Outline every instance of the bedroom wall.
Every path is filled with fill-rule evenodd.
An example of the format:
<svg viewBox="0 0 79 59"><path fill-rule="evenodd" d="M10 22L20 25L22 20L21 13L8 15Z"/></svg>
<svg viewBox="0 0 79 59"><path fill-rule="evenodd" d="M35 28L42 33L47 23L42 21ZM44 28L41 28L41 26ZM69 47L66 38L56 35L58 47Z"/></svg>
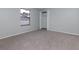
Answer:
<svg viewBox="0 0 79 59"><path fill-rule="evenodd" d="M19 8L0 8L0 39L11 36L23 33L36 30L39 29L39 13L37 9L29 9L31 12L31 22L30 26L22 26L24 27L20 26L20 12Z"/></svg>
<svg viewBox="0 0 79 59"><path fill-rule="evenodd" d="M79 36L79 9L77 8L51 8L53 9L49 9L48 11L48 15L49 19L48 17L48 24L47 22L48 26L48 30L60 32L69 33L74 34L78 34Z"/></svg>

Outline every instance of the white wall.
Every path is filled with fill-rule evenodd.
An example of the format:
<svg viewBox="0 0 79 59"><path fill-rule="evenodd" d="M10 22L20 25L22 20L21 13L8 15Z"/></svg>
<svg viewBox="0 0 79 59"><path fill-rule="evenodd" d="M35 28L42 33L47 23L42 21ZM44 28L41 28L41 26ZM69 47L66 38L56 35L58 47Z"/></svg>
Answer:
<svg viewBox="0 0 79 59"><path fill-rule="evenodd" d="M40 16L39 18L40 14L39 12L41 12L37 9L29 9L31 12L31 25L30 26L26 26L22 27L20 25L20 12L19 8L0 8L0 39L6 37L13 35L27 32L32 31L39 29L39 22ZM47 29L52 31L65 32L70 33L79 34L79 9L64 9L58 8L60 9L54 8L52 9L47 9L48 14L47 19L48 19L47 22Z"/></svg>
<svg viewBox="0 0 79 59"><path fill-rule="evenodd" d="M0 39L6 37L18 34L31 31L37 30L39 27L39 13L37 9L29 9L31 12L31 25L29 26L23 26L25 27L20 26L20 12L19 8L0 8Z"/></svg>
<svg viewBox="0 0 79 59"><path fill-rule="evenodd" d="M48 22L48 30L60 32L71 33L75 34L79 34L79 9L77 8L78 9L72 8L74 9L70 8L72 9L68 8L63 9L65 8L51 8L53 9L49 9L48 12L48 17L49 15Z"/></svg>

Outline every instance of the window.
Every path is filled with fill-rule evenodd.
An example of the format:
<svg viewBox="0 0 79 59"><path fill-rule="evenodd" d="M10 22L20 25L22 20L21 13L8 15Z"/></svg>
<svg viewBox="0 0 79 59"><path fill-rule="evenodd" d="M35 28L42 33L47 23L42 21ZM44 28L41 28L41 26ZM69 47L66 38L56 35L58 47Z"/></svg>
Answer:
<svg viewBox="0 0 79 59"><path fill-rule="evenodd" d="M30 12L31 11L27 10L21 8L20 10L21 22L21 26L31 25L30 24Z"/></svg>

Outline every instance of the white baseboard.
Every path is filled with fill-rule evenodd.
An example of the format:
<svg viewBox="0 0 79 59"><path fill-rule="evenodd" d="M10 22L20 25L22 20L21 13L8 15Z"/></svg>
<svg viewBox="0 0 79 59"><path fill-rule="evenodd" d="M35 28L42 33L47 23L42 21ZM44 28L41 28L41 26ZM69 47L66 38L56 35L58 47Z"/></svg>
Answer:
<svg viewBox="0 0 79 59"><path fill-rule="evenodd" d="M30 31L18 33L11 35L3 37L0 38L0 40L3 39L8 38L14 36L15 36L26 33L33 31L35 30L30 30Z"/></svg>
<svg viewBox="0 0 79 59"><path fill-rule="evenodd" d="M19 33L7 36L3 37L0 38L0 40L3 39L8 38L14 36L15 36L26 33L33 31L36 31L34 30L29 30L31 31L23 32ZM53 30L56 32L64 33L68 34L75 35L79 36L79 34L75 33L64 32L60 31L57 31ZM54 31L52 30L47 30L50 31Z"/></svg>
<svg viewBox="0 0 79 59"><path fill-rule="evenodd" d="M61 33L64 33L74 35L75 35L79 36L79 34L75 33L63 32Z"/></svg>
<svg viewBox="0 0 79 59"><path fill-rule="evenodd" d="M79 34L76 33L64 32L61 31L61 33L70 34L71 35L75 35L79 36Z"/></svg>
<svg viewBox="0 0 79 59"><path fill-rule="evenodd" d="M55 32L65 33L66 34L75 35L79 36L79 34L75 33L66 32L60 31L58 31L54 30ZM49 31L53 31L53 30L49 30Z"/></svg>

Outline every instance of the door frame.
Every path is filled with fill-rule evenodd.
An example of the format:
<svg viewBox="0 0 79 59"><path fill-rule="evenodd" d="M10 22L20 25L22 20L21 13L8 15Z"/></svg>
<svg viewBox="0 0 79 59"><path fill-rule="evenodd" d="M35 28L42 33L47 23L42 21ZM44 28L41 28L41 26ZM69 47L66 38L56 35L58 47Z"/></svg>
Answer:
<svg viewBox="0 0 79 59"><path fill-rule="evenodd" d="M40 30L42 28L41 21L42 11L40 11ZM47 12L47 22L48 20L48 10L44 10ZM47 26L47 25L46 24L46 26Z"/></svg>

